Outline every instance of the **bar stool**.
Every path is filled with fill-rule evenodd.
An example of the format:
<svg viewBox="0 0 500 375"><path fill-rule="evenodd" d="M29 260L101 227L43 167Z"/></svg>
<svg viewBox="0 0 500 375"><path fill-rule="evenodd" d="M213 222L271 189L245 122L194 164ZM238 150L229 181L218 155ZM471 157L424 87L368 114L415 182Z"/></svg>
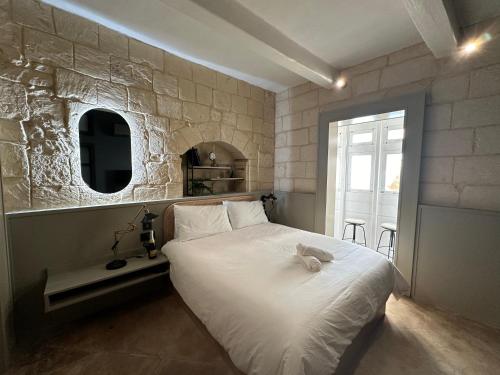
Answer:
<svg viewBox="0 0 500 375"><path fill-rule="evenodd" d="M393 223L383 223L382 222L381 227L383 230L380 235L380 237L378 243L377 249L376 251L382 253L380 254L387 255L385 254L380 252L379 249L382 248L388 248L387 257L391 262L394 260L395 248L395 238L397 230L397 225ZM380 246L383 234L387 232L389 232L389 246Z"/></svg>
<svg viewBox="0 0 500 375"><path fill-rule="evenodd" d="M356 243L356 233L357 227L359 227L363 230L364 244L365 248L366 246L366 235L365 231L364 226L366 223L365 221L361 219L351 218L347 218L344 220L346 224L345 225L343 233L342 240L347 239L347 240L352 239L352 243ZM348 226L353 226L353 237L351 238L345 238L345 233Z"/></svg>

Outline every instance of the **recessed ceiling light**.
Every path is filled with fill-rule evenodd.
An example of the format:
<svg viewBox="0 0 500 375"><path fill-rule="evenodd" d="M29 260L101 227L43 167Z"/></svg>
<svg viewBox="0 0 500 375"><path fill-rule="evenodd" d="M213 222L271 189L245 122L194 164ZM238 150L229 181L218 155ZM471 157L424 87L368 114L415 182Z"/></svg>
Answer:
<svg viewBox="0 0 500 375"><path fill-rule="evenodd" d="M341 77L337 78L335 85L338 89L341 89L345 87L347 83L345 78Z"/></svg>

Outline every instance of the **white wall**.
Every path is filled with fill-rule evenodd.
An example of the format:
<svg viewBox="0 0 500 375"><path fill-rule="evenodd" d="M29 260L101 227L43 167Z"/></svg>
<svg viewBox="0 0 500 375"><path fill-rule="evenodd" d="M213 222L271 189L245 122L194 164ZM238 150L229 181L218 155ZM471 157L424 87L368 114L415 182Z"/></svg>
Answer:
<svg viewBox="0 0 500 375"><path fill-rule="evenodd" d="M486 211L425 206L419 208L420 222L417 235L418 239L416 253L417 272L414 279L413 295L417 302L433 305L441 309L452 311L461 315L500 329L500 231L500 214Z"/></svg>

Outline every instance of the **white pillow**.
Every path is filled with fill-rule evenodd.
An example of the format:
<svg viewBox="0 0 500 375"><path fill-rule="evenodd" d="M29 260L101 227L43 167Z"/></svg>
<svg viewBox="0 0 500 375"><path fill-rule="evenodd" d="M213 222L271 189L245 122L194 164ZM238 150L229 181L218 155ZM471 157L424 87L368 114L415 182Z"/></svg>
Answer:
<svg viewBox="0 0 500 375"><path fill-rule="evenodd" d="M230 221L233 229L237 229L258 224L267 223L268 219L265 213L262 201L241 202L235 201L223 201L223 205L227 206Z"/></svg>
<svg viewBox="0 0 500 375"><path fill-rule="evenodd" d="M186 241L232 230L226 207L222 205L201 205L197 206L181 205L174 205L175 227L174 238L180 241Z"/></svg>

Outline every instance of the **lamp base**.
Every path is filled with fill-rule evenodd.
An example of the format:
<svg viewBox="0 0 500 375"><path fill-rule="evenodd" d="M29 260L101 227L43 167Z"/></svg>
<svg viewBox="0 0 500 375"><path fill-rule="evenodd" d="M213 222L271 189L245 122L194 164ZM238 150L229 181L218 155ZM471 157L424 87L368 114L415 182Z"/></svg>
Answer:
<svg viewBox="0 0 500 375"><path fill-rule="evenodd" d="M113 270L121 268L125 266L126 266L127 262L125 259L116 259L106 264L106 269L111 270Z"/></svg>

